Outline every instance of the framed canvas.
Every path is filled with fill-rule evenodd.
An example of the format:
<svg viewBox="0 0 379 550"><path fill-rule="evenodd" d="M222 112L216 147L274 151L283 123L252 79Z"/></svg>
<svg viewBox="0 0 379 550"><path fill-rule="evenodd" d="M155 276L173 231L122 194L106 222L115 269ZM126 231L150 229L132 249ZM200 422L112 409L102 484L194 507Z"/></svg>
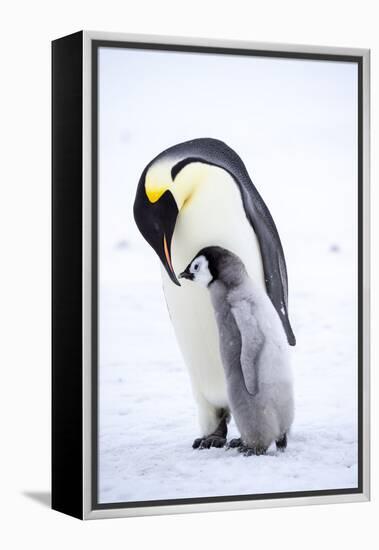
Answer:
<svg viewBox="0 0 379 550"><path fill-rule="evenodd" d="M360 49L237 42L88 32L79 32L52 42L52 205L53 211L52 508L81 519L307 504L362 501L369 499L369 51Z"/></svg>

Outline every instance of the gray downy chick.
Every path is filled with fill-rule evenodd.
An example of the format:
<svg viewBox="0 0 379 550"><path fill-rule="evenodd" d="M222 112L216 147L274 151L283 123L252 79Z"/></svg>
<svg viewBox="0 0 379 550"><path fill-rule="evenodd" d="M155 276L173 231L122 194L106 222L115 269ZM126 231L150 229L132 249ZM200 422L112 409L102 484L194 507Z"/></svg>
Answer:
<svg viewBox="0 0 379 550"><path fill-rule="evenodd" d="M241 437L230 442L229 447L237 447L245 454L264 454L274 440L279 450L284 450L287 444L287 435L293 421L294 413L293 385L287 340L279 316L267 294L253 283L239 257L227 250L220 247L213 246L202 249L190 263L180 277L195 282L209 289L218 329L221 356L226 378L228 395L232 412Z"/></svg>

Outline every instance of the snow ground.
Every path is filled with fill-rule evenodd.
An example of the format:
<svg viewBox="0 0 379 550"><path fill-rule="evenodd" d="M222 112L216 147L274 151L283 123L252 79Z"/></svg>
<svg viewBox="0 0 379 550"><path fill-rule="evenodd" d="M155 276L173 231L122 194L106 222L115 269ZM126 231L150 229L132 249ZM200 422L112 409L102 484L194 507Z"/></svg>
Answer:
<svg viewBox="0 0 379 550"><path fill-rule="evenodd" d="M345 488L357 486L357 367L356 146L356 73L346 64L251 60L231 61L221 56L195 63L193 56L184 67L175 56L109 49L102 53L100 68L100 174L99 201L99 499L101 503ZM233 449L191 450L192 440L199 435L189 379L175 339L161 290L159 261L140 236L132 218L132 204L138 179L146 163L168 145L202 135L226 140L242 157L256 185L271 210L283 243L289 274L289 299L290 317L298 343L292 351L296 405L295 420L286 453L277 453L273 445L266 456L246 458ZM239 77L245 84L237 93L232 82ZM146 85L160 94L143 95ZM238 435L232 423L229 438ZM183 77L189 85L183 89Z"/></svg>
<svg viewBox="0 0 379 550"><path fill-rule="evenodd" d="M296 396L296 416L287 451L279 454L272 446L267 456L245 458L234 450L216 449L197 451L191 449L192 440L198 435L196 412L188 378L170 327L162 294L156 284L137 284L101 290L101 304L103 331L112 352L101 363L100 380L100 502L147 500L342 488L357 486L356 371L354 359L355 347L354 340L346 347L345 334L351 328L350 299L342 285L338 296L334 295L337 318L325 320L322 304L325 287L320 287L320 296L309 296L305 289L300 289L293 299L293 309L301 312L301 322L296 325L298 344L293 353ZM330 264L341 263L330 251L324 260ZM233 424L230 430L230 437L238 435ZM145 339L141 347L141 328Z"/></svg>

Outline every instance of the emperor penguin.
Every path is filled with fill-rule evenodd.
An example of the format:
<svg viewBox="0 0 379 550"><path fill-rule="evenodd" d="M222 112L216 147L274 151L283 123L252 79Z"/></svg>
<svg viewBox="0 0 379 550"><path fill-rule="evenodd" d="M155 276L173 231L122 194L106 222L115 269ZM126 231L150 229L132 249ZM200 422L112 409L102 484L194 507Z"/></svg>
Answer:
<svg viewBox="0 0 379 550"><path fill-rule="evenodd" d="M280 238L271 214L251 180L244 164L236 152L223 142L213 138L199 138L172 146L158 155L145 167L138 183L134 205L134 217L141 234L158 255L162 265L163 290L177 340L189 373L194 397L197 404L201 435L193 443L194 449L225 445L230 408L224 371L220 355L218 333L208 290L198 285L180 285L176 273L181 272L198 251L207 246L218 245L236 254L243 262L249 275L260 289L267 293L279 317L289 345L295 345L295 339L288 316L288 288L286 264Z"/></svg>
<svg viewBox="0 0 379 550"><path fill-rule="evenodd" d="M234 254L220 247L212 247L202 248L179 277L199 284L209 290L219 334L219 346L226 379L227 391L231 412L242 437L229 442L231 447L236 447L246 455L263 455L275 440L278 450L284 450L287 445L287 435L293 422L294 410L293 387L289 356L289 350L280 319L269 297L249 276L241 260Z"/></svg>

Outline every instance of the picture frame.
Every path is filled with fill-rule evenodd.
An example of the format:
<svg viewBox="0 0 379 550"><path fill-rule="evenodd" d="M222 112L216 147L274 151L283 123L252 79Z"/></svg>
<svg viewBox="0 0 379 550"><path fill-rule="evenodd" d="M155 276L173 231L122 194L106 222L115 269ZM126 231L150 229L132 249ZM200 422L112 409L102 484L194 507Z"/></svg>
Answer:
<svg viewBox="0 0 379 550"><path fill-rule="evenodd" d="M151 36L89 31L82 31L53 41L52 46L52 419L52 508L81 519L92 519L298 505L365 501L369 499L370 471L369 459L370 423L369 409L370 405L370 328L369 187L370 123L369 104L370 52L365 49L249 42L176 37ZM202 494L198 496L155 497L112 501L99 501L99 430L104 423L99 422L99 401L101 397L101 381L99 377L99 265L104 261L99 243L105 222L100 227L101 203L105 195L99 193L99 178L104 177L99 167L100 142L99 107L100 66L99 53L102 49L107 51L152 52L168 55L192 55L195 63L198 56L207 56L210 60L226 56L230 61L243 59L274 60L285 64L291 60L323 62L331 67L343 64L353 68L356 81L356 185L353 205L356 215L355 236L357 247L354 263L357 269L356 314L356 393L357 400L356 485L304 490L282 490L243 494ZM139 77L125 69L124 78L130 82ZM153 156L146 153L141 155L147 161L141 165L140 173ZM134 196L138 182L127 191ZM132 339L125 334L125 350ZM119 248L127 248L129 244L119 241ZM146 99L152 93L146 84ZM194 453L188 441L189 453ZM102 98L107 95L101 87Z"/></svg>

